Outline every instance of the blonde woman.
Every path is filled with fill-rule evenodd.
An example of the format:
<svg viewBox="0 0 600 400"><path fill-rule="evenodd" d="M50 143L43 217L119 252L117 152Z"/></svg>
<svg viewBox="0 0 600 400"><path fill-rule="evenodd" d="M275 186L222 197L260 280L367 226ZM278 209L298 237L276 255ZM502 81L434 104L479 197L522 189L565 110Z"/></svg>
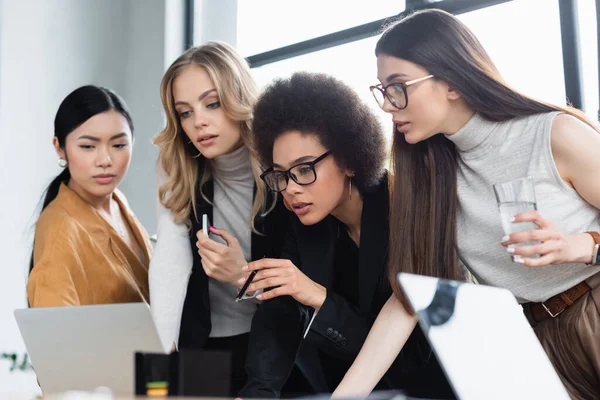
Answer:
<svg viewBox="0 0 600 400"><path fill-rule="evenodd" d="M164 343L182 348L218 349L232 351L232 394L236 393L245 382L244 364L251 322L259 301L252 299L236 303L237 281L243 277L242 267L250 261L279 255L289 216L282 203L268 191L259 177L260 167L252 153L251 118L257 91L246 62L227 43L209 42L201 46L189 49L168 68L161 82L161 97L166 116L166 126L153 142L160 147L158 166L158 238L149 273L151 303L155 320ZM208 237L202 233L202 214L207 214L211 223Z"/></svg>

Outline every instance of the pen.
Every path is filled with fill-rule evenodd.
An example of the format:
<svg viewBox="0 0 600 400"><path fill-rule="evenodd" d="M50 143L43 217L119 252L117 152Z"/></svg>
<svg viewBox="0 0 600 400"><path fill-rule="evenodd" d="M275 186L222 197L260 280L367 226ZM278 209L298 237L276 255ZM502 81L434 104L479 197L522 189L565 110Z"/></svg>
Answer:
<svg viewBox="0 0 600 400"><path fill-rule="evenodd" d="M237 302L241 301L246 292L248 288L258 271L259 270L253 270L250 274L246 281L238 293L238 294L235 299L236 303ZM267 256L265 255L264 254L263 259Z"/></svg>

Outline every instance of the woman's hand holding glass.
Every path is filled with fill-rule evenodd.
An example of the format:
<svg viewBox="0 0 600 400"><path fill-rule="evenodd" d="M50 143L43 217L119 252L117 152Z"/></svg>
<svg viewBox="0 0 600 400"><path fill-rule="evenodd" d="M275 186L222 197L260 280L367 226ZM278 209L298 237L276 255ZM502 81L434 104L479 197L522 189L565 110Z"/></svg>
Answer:
<svg viewBox="0 0 600 400"><path fill-rule="evenodd" d="M536 224L540 229L525 230L507 235L502 238L502 246L506 247L508 253L513 256L520 255L515 261L529 267L540 267L553 264L576 263L587 263L591 261L594 245L594 239L588 233L568 234L559 231L553 221L546 219L537 211L529 211L517 214L511 222L516 223L530 222ZM536 244L518 246L518 243L537 242Z"/></svg>

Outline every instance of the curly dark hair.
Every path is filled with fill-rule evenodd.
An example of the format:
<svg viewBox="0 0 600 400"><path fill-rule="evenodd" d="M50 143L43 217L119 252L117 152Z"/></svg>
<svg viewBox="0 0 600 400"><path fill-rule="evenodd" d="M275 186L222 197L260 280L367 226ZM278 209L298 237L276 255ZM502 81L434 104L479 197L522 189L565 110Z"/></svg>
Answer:
<svg viewBox="0 0 600 400"><path fill-rule="evenodd" d="M256 149L263 165L269 168L273 162L272 156L274 141L282 134L293 131L316 135L321 143L332 152L333 157L340 168L347 168L355 172L354 182L361 193L378 183L383 175L386 156L385 141L381 125L371 110L361 100L352 88L338 79L322 73L299 72L294 74L289 78L276 80L265 89L255 106L252 127Z"/></svg>

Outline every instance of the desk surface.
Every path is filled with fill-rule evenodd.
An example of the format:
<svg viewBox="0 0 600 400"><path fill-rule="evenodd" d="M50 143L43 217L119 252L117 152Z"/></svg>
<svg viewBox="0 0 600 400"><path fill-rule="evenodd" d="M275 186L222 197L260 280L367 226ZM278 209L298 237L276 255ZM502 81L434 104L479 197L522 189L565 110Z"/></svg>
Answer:
<svg viewBox="0 0 600 400"><path fill-rule="evenodd" d="M156 400L160 399L171 400L230 400L232 399L202 397L167 397L163 398L157 397L152 398L144 396L103 396L99 394L87 393L82 393L79 395L75 393L54 394L42 397L33 396L22 394L6 394L0 393L0 398L4 400Z"/></svg>

